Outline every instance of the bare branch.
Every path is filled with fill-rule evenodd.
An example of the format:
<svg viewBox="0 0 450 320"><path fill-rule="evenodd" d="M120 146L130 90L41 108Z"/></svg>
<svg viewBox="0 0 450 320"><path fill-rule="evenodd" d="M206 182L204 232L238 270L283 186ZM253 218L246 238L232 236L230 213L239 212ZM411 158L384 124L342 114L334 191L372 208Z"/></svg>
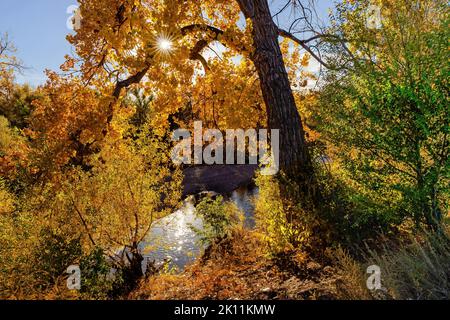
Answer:
<svg viewBox="0 0 450 320"><path fill-rule="evenodd" d="M13 45L9 40L7 34L3 34L5 35L0 36L0 69L10 69L20 71L24 69L25 68L21 62L15 57L12 55L16 52L16 48Z"/></svg>
<svg viewBox="0 0 450 320"><path fill-rule="evenodd" d="M146 66L145 68L139 71L135 74L124 80L120 81L117 82L113 93L113 98L118 99L119 98L122 91L122 89L127 88L133 84L136 84L140 82L149 70L150 66Z"/></svg>
<svg viewBox="0 0 450 320"><path fill-rule="evenodd" d="M210 69L206 60L200 53L210 44L207 40L203 39L197 42L195 46L191 49L190 56L190 60L196 60L200 61L206 73L210 70ZM219 35L223 35L223 31L215 27L208 25L196 24L186 26L181 29L181 34L184 36L191 32L199 30L208 31L213 32L214 36L211 41L219 40Z"/></svg>
<svg viewBox="0 0 450 320"><path fill-rule="evenodd" d="M287 38L297 43L322 65L326 68L329 69L333 69L333 67L327 63L317 54L312 50L310 46L307 45L308 42L312 41L314 37L306 40L302 40L298 38L292 34L282 29L279 29L279 35L283 37Z"/></svg>

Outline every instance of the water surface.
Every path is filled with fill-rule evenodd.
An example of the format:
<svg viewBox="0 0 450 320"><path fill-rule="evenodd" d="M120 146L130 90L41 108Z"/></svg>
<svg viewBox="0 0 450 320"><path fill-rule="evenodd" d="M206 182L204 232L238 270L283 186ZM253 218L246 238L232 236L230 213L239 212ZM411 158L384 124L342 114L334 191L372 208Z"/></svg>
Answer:
<svg viewBox="0 0 450 320"><path fill-rule="evenodd" d="M195 213L195 208L192 198L184 201L183 205L179 210L155 223L145 240L140 245L144 258L144 265L146 260L153 261L160 263L167 259L171 261L170 265L181 270L188 264L193 262L201 253L203 249L199 243L199 238L191 228L191 225L200 230L203 225L202 221ZM254 210L253 199L258 193L257 188L241 188L234 191L226 200L234 202L240 210L244 212L245 216L245 226L248 228L253 228L255 224L254 219Z"/></svg>

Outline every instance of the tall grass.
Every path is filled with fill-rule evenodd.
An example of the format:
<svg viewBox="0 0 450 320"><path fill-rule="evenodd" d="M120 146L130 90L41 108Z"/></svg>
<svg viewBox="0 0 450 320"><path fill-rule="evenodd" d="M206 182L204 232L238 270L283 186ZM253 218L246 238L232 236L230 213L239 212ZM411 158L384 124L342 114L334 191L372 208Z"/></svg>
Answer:
<svg viewBox="0 0 450 320"><path fill-rule="evenodd" d="M450 244L449 229L439 233L422 232L420 235L412 236L408 240L401 243L386 242L377 250L367 249L363 263L358 263L341 249L335 251L336 265L342 280L338 285L338 298L347 299L388 299L411 300L450 300ZM369 291L366 286L366 280L368 276L365 272L368 265L378 265L381 270L382 290Z"/></svg>

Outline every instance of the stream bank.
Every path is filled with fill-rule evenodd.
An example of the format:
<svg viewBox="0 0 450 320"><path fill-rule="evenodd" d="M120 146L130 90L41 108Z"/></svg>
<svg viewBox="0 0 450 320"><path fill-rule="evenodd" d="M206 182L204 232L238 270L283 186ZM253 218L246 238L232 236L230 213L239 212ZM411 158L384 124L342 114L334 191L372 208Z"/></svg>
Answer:
<svg viewBox="0 0 450 320"><path fill-rule="evenodd" d="M174 267L181 271L189 264L193 263L200 255L204 249L199 243L199 239L196 233L192 230L191 226L201 230L203 221L195 215L195 204L204 196L208 194L212 195L217 194L212 192L207 193L203 192L194 196L189 196L185 199L181 208L173 213L162 219L153 225L148 235L140 245L140 249L143 254L144 260L143 265L144 269L148 262L153 262L160 264L169 261L170 267ZM258 194L258 189L251 185L247 186L238 188L230 193L224 195L225 201L231 201L244 213L245 217L244 224L245 228L251 229L255 227L253 198Z"/></svg>

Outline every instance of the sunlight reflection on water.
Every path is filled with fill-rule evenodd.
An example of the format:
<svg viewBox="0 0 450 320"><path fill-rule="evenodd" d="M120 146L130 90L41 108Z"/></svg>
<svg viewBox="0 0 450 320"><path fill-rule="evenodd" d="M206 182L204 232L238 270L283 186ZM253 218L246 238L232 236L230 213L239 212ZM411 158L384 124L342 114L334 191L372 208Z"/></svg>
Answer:
<svg viewBox="0 0 450 320"><path fill-rule="evenodd" d="M161 262L167 259L171 260L170 266L182 269L188 264L193 262L199 255L203 249L198 242L199 238L190 227L192 224L195 228L202 229L202 220L195 215L195 208L192 201L186 200L183 205L183 207L172 214L160 220L153 226L145 240L140 246L145 260L152 261ZM253 197L257 195L258 191L256 188L241 188L233 192L229 200L233 201L245 214L245 226L252 229L255 225L254 214Z"/></svg>

